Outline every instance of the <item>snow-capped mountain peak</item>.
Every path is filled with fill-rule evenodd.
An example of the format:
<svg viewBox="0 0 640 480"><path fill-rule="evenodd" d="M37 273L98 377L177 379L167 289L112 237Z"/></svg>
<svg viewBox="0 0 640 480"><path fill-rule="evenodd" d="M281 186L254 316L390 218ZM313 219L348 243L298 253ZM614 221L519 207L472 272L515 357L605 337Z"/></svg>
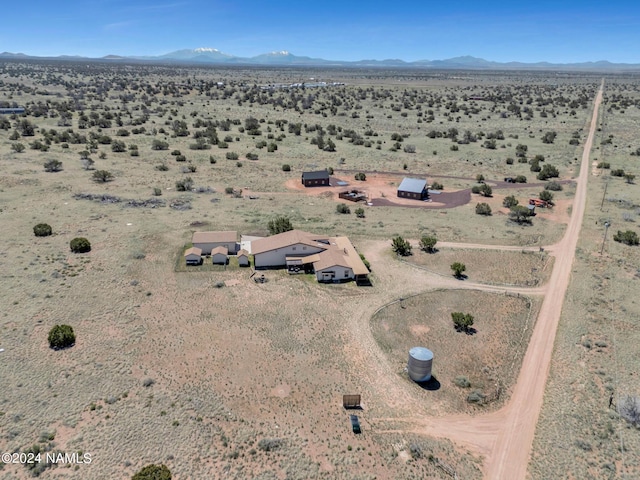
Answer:
<svg viewBox="0 0 640 480"><path fill-rule="evenodd" d="M201 48L196 48L195 47L194 52L199 53L203 53L207 52L212 53L221 53L218 49L205 47L199 47Z"/></svg>

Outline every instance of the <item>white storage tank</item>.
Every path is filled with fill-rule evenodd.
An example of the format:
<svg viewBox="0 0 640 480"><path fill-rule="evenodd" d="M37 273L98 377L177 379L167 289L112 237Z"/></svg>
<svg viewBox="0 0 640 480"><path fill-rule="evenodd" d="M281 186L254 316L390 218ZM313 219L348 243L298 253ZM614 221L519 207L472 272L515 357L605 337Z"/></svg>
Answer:
<svg viewBox="0 0 640 480"><path fill-rule="evenodd" d="M425 347L414 347L409 350L408 367L408 374L411 379L416 382L425 382L430 380L432 375L433 352Z"/></svg>

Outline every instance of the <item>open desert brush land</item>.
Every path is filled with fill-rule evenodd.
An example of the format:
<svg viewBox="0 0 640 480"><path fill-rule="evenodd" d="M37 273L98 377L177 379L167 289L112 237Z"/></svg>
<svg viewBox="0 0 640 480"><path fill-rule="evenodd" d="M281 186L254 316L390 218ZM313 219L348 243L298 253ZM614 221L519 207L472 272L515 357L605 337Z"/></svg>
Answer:
<svg viewBox="0 0 640 480"><path fill-rule="evenodd" d="M587 74L490 73L405 70L221 68L8 61L0 64L0 107L19 110L0 114L0 216L3 240L0 255L0 452L89 452L92 463L24 466L0 463L1 478L129 478L144 465L165 463L176 478L389 478L483 478L483 454L407 424L412 416L479 415L495 411L509 402L554 262L553 247L563 236L570 214L588 122L601 77ZM611 166L593 166L587 211L530 468L531 477L613 478L637 474L637 431L607 404L611 390L619 401L638 395L634 289L638 268L637 248L612 240L617 230L636 230L640 199L632 176L637 167L638 78L608 78L594 156ZM314 275L290 275L284 270L257 271L266 282L254 282L252 268L183 265L193 231L233 231L252 236L269 236L268 221L287 217L294 228L320 235L347 236L371 264L370 285L316 283ZM418 344L433 349L437 389L412 383L405 370L408 349ZM431 202L400 200L394 194L404 177L428 180ZM342 394L362 394L361 435L354 436L342 403ZM306 188L301 185L302 172L326 170L349 186ZM73 326L75 345L58 351L50 348L47 335L57 323ZM408 238L414 255L400 258L392 252L391 238ZM455 331L451 313L472 314L474 331ZM343 202L337 194L345 189L366 190L369 202ZM547 197L551 208L536 208L532 217L511 208ZM78 236L91 242L90 252L72 253L69 243ZM435 253L421 251L417 242L426 235L438 238ZM450 266L456 262L466 264L466 279L454 279ZM272 86L308 82L310 78L326 80L323 87ZM611 221L604 253L600 255L604 221ZM51 225L51 235L33 235L37 224ZM559 454L558 446L573 453L571 461ZM479 244L496 249L466 248L461 244Z"/></svg>

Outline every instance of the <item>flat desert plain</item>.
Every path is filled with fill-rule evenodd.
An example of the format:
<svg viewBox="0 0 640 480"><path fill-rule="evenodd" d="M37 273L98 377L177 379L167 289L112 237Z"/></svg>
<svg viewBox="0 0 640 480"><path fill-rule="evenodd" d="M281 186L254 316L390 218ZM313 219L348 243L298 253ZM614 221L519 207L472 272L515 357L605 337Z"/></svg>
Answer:
<svg viewBox="0 0 640 480"><path fill-rule="evenodd" d="M628 230L637 232L640 198L635 181L640 144L635 135L640 117L639 76L520 72L489 73L404 70L228 68L6 61L0 64L0 108L24 107L26 112L0 114L0 305L0 445L2 478L128 479L147 464L165 464L177 479L632 478L640 476L638 429L632 406L638 399L637 317L638 247L613 240ZM256 271L236 265L185 267L183 256L194 231L234 230L243 235L268 236L270 219L287 217L294 228L323 235L346 235L371 265L370 285L316 283L314 275L290 275L284 270ZM550 361L540 374L539 408L512 408L537 333L549 288L566 267L568 291L555 305L560 322L546 342ZM425 385L410 381L406 369L408 349L420 345L434 351L433 380ZM501 446L508 429L523 418L531 419L531 437L510 471ZM395 193L404 176L426 179L433 191L429 202L400 200ZM306 189L301 183L301 172L326 169L346 184ZM71 348L51 350L47 336L55 324L72 325L77 339ZM552 204L532 217L517 216L507 205L550 195ZM21 453L68 453L68 460L20 464ZM455 311L474 316L473 331L456 331L451 319ZM392 239L400 236L412 245L412 255L401 257L392 251ZM337 197L345 188L366 192L366 202L351 203ZM361 394L361 409L347 412L342 405L343 394ZM328 86L272 88L268 85L301 83L311 78L327 80ZM78 236L90 240L91 252L72 253L69 242ZM425 236L437 237L435 253L422 252L418 241ZM353 434L348 414L358 414L363 433ZM34 236L34 225L50 224L52 236ZM453 278L450 265L465 263L465 278ZM342 202L350 213L338 213Z"/></svg>

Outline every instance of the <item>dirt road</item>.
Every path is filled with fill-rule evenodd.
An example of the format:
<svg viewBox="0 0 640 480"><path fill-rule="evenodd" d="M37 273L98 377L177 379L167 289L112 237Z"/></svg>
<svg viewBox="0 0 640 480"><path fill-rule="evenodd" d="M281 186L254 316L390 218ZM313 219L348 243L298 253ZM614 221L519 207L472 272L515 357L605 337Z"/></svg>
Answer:
<svg viewBox="0 0 640 480"><path fill-rule="evenodd" d="M555 337L566 292L570 281L572 265L585 209L590 155L596 127L598 111L602 98L602 85L595 100L589 133L584 149L572 215L563 239L554 247L556 260L536 325L510 402L501 410L492 414L472 419L463 416L434 419L428 432L473 447L487 456L484 468L486 478L493 480L501 479L510 480L525 479L535 431L544 396L545 387L549 371Z"/></svg>
<svg viewBox="0 0 640 480"><path fill-rule="evenodd" d="M546 294L509 404L496 412L475 417L456 415L435 418L431 417L380 419L407 423L407 429L401 430L449 439L486 457L483 471L486 478L492 480L514 480L525 479L536 427L541 409L553 351L554 341L571 275L571 271L586 204L587 182L590 170L589 159L595 133L598 113L604 85L601 85L595 100L588 137L585 144L571 217L563 239L555 245L543 247L557 257L549 282L544 286L537 289L503 289L514 293L519 290L524 294ZM489 245L443 243L438 245L454 248L476 248L514 250L528 250L529 247L512 247ZM460 285L465 282L450 282L441 278L437 281L438 287L494 289L486 286L472 284Z"/></svg>

